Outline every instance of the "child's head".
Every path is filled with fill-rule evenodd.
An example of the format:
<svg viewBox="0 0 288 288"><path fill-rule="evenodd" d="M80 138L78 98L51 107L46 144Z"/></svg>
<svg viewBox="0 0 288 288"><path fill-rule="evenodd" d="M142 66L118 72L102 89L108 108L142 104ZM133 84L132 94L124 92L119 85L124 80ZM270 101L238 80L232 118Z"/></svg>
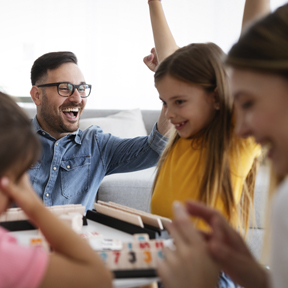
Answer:
<svg viewBox="0 0 288 288"><path fill-rule="evenodd" d="M227 91L226 76L222 61L224 54L222 50L216 45L212 43L199 43L189 45L178 50L163 61L159 66L155 74L155 85L159 93L160 98L163 102L167 118L169 119L176 129L179 136L186 138L191 138L210 130L211 124L214 128L218 126L221 132L220 125L223 130L223 123L227 122L227 117L230 118L232 107L232 103Z"/></svg>
<svg viewBox="0 0 288 288"><path fill-rule="evenodd" d="M35 132L32 130L31 121L27 116L11 97L0 92L0 144L0 178L8 174L16 180L20 178L29 168L33 164L37 161L40 151L40 144Z"/></svg>
<svg viewBox="0 0 288 288"><path fill-rule="evenodd" d="M236 131L241 137L254 136L256 141L268 148L268 156L272 161L276 171L281 176L288 175L288 134L287 130L288 124L288 48L288 5L285 5L252 26L239 40L232 48L229 53L226 62L232 67L231 80L231 88L232 94L235 99L236 119Z"/></svg>
<svg viewBox="0 0 288 288"><path fill-rule="evenodd" d="M166 111L166 115L175 126L177 133L173 134L160 159L153 187L154 189L162 166L180 137L187 138L192 138L191 149L198 148L201 143L201 161L203 165L203 172L199 190L199 201L214 206L218 197L222 199L226 213L230 222L237 227L238 221L235 212L238 208L235 199L231 179L230 160L231 154L236 155L234 161L238 161L239 152L243 141L234 135L233 108L233 99L229 93L226 72L223 62L225 54L215 43L196 43L179 49L161 63L155 73L155 85L158 90ZM254 173L256 169L255 161L246 179L244 198L241 215L246 230L249 223L249 207L251 198L253 202L254 180Z"/></svg>

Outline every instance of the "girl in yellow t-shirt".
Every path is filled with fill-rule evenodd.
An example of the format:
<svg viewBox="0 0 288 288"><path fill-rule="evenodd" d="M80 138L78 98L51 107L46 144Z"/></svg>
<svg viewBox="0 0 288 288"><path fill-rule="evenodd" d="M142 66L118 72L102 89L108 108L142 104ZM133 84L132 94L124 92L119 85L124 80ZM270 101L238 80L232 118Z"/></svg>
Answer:
<svg viewBox="0 0 288 288"><path fill-rule="evenodd" d="M260 148L251 138L239 139L234 132L233 101L229 94L227 83L227 75L222 62L225 53L215 43L202 43L192 44L179 49L170 31L163 12L161 2L157 0L149 0L149 6L156 51L154 49L149 57L144 58L144 63L157 65L157 57L160 63L155 73L155 84L164 107L166 117L174 127L170 140L160 159L153 188L153 193L151 201L151 213L172 218L172 203L176 200L183 202L189 199L198 200L221 211L233 226L241 225L247 232L250 211L253 204L256 167L256 159L260 153ZM203 224L198 222L198 227L204 229Z"/></svg>

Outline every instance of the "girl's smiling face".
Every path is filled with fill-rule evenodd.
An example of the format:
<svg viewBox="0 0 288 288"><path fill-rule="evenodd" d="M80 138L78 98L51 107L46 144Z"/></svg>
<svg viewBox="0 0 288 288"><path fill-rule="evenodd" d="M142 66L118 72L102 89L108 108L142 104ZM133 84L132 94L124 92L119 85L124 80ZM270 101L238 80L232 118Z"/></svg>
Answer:
<svg viewBox="0 0 288 288"><path fill-rule="evenodd" d="M166 118L173 124L177 131L179 136L185 138L190 138L207 126L211 122L215 115L218 105L215 101L215 92L207 92L204 88L199 85L184 82L170 76L171 75L167 75L156 83L156 87L159 93L159 97L163 103L164 110Z"/></svg>
<svg viewBox="0 0 288 288"><path fill-rule="evenodd" d="M257 142L268 148L268 156L272 161L276 171L280 175L285 176L288 172L288 80L281 76L274 74L266 74L249 70L231 69L231 91L234 98L236 117L236 133L241 137L253 136Z"/></svg>

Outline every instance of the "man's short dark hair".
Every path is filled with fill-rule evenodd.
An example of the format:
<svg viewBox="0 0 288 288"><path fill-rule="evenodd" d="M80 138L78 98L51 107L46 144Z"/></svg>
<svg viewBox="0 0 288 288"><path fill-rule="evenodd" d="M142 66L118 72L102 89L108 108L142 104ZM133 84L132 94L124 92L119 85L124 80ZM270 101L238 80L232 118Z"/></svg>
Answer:
<svg viewBox="0 0 288 288"><path fill-rule="evenodd" d="M37 59L35 61L31 69L31 79L32 85L35 85L37 81L47 74L47 71L50 70L56 69L65 63L75 63L77 66L77 58L75 54L71 52L67 51L63 51L59 52L54 52L48 53L43 55Z"/></svg>

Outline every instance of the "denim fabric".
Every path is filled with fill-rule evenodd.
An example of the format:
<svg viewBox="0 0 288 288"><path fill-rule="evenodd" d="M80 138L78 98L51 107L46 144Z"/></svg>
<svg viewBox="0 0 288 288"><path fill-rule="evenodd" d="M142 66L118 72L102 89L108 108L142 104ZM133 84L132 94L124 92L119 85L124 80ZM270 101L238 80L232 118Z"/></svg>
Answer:
<svg viewBox="0 0 288 288"><path fill-rule="evenodd" d="M221 272L219 276L219 279L217 287L214 288L241 288L240 286L234 283L228 275L223 272ZM158 288L165 288L161 282L158 282ZM193 288L192 286L191 288Z"/></svg>
<svg viewBox="0 0 288 288"><path fill-rule="evenodd" d="M167 139L158 132L155 124L151 133L147 136L128 139L122 139L105 133L97 126L92 126L84 131L78 130L58 140L50 136L47 132L43 131L35 117L32 122L42 143L43 149L41 157L37 163L33 165L29 171L30 179L35 190L44 202L46 206L70 204L82 204L88 209L92 209L95 197L102 179L109 174L135 171L148 168L156 165L160 155L166 145Z"/></svg>
<svg viewBox="0 0 288 288"><path fill-rule="evenodd" d="M228 275L223 272L222 271L219 277L219 281L217 287L218 288L241 288L240 286L234 283Z"/></svg>

